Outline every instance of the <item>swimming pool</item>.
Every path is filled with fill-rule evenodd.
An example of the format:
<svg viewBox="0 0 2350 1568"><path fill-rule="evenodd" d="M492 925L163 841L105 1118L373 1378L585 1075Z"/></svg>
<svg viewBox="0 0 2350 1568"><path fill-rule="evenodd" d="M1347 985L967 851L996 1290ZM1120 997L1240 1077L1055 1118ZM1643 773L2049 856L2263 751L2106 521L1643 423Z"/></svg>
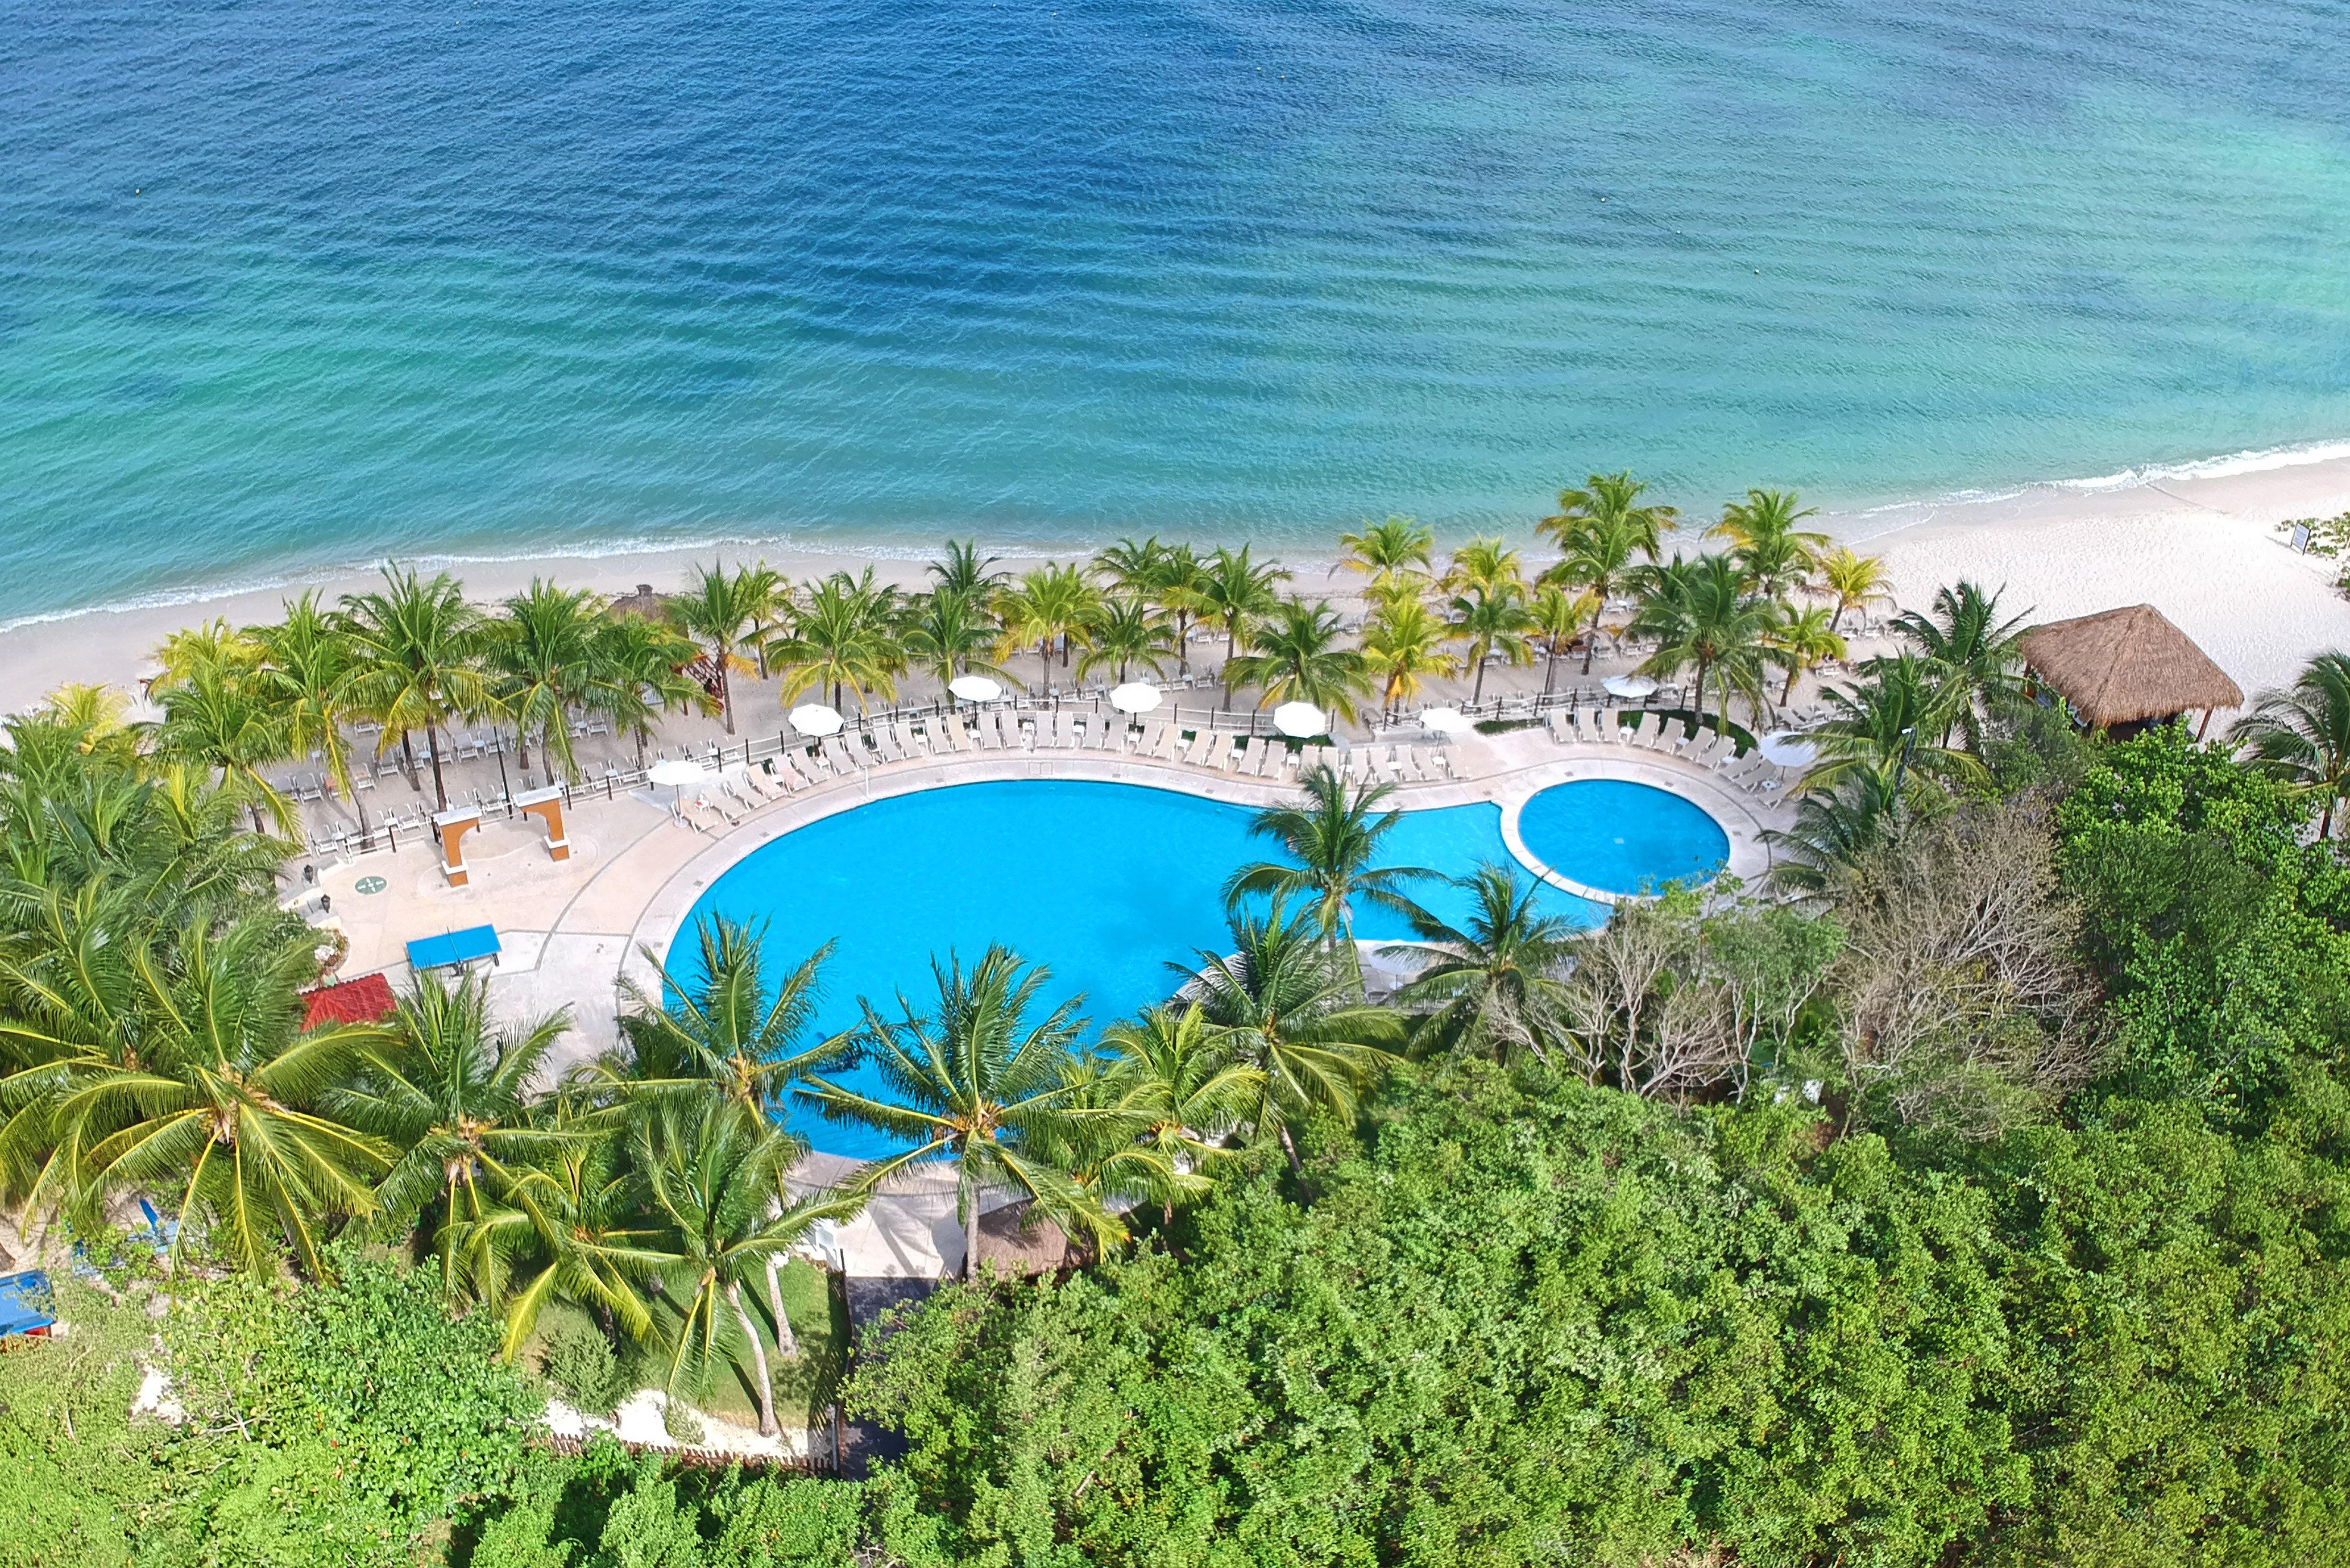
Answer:
<svg viewBox="0 0 2350 1568"><path fill-rule="evenodd" d="M827 940L837 943L824 973L815 1028L829 1033L854 1024L861 994L891 1014L899 991L920 1008L935 997L929 962L956 950L969 962L995 941L1051 970L1046 1003L1081 993L1095 1029L1166 997L1178 982L1168 961L1195 963L1199 948L1224 949L1221 886L1238 865L1282 857L1273 841L1248 836L1253 810L1143 785L1066 781L963 784L869 803L792 831L754 851L718 877L691 909L680 937L708 913L766 924L764 950L777 978ZM1383 862L1462 875L1482 861L1521 867L1502 837L1500 808L1483 805L1407 811L1385 842ZM859 1159L893 1152L886 1138L794 1109L790 1122L819 1149ZM1541 898L1546 911L1587 925L1605 919L1605 907L1547 888ZM1466 917L1469 901L1457 890L1429 881L1414 896L1449 920ZM1410 934L1401 919L1376 909L1357 908L1358 936L1398 939ZM863 1068L844 1076L867 1091L879 1091L879 1078Z"/></svg>
<svg viewBox="0 0 2350 1568"><path fill-rule="evenodd" d="M1526 802L1518 819L1519 834L1529 852L1561 877L1603 892L1630 894L1651 891L1670 880L1710 879L1728 860L1730 846L1726 833L1704 809L1668 791L1638 783L1605 779L1574 781L1542 790Z"/></svg>

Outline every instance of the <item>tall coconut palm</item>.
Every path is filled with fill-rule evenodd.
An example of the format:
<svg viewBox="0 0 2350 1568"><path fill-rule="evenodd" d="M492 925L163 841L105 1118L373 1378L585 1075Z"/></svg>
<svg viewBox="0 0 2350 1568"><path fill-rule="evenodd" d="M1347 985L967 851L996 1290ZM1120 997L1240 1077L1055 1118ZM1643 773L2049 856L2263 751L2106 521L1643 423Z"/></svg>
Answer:
<svg viewBox="0 0 2350 1568"><path fill-rule="evenodd" d="M2311 660L2289 689L2262 691L2251 711L2229 732L2232 742L2249 749L2252 765L2323 802L2319 837L2329 838L2336 806L2350 795L2350 655L2330 650Z"/></svg>
<svg viewBox="0 0 2350 1568"><path fill-rule="evenodd" d="M1825 534L1802 530L1795 525L1818 509L1801 507L1797 493L1750 488L1744 499L1726 504L1721 520L1709 533L1732 542L1731 556L1754 592L1767 598L1783 598L1810 578L1818 565L1818 554L1831 542Z"/></svg>
<svg viewBox="0 0 2350 1568"><path fill-rule="evenodd" d="M659 1221L664 1294L681 1313L666 1381L672 1391L690 1357L709 1365L719 1355L721 1304L732 1317L753 1360L762 1435L777 1432L771 1371L763 1337L743 1297L743 1285L798 1245L816 1223L850 1218L863 1207L864 1191L830 1192L779 1203L785 1173L802 1153L798 1146L731 1106L671 1106L639 1120L630 1133L632 1154L647 1203ZM775 1327L780 1351L797 1354L778 1303Z"/></svg>
<svg viewBox="0 0 2350 1568"><path fill-rule="evenodd" d="M1170 628L1146 600L1133 594L1121 593L1105 597L1085 632L1086 652L1078 660L1077 672L1081 678L1105 668L1114 669L1118 681L1125 683L1130 668L1140 665L1155 677L1163 673L1164 658L1170 653Z"/></svg>
<svg viewBox="0 0 2350 1568"><path fill-rule="evenodd" d="M1471 590L1451 600L1454 637L1466 644L1466 659L1473 671L1472 704L1481 701L1482 680L1488 661L1496 655L1513 668L1532 664L1536 656L1531 638L1539 626L1521 584L1501 582L1491 591Z"/></svg>
<svg viewBox="0 0 2350 1568"><path fill-rule="evenodd" d="M1364 1002L1354 965L1338 958L1318 933L1311 913L1290 918L1277 902L1266 915L1234 918L1227 952L1201 950L1183 1000L1197 1005L1237 1061L1262 1075L1246 1119L1258 1137L1277 1140L1294 1174L1302 1183L1305 1174L1293 1127L1320 1109L1351 1116L1359 1096L1384 1070L1390 1052L1403 1042L1397 1014Z"/></svg>
<svg viewBox="0 0 2350 1568"><path fill-rule="evenodd" d="M1593 637L1586 641L1583 673L1589 674L1596 650L1598 619L1607 602L1631 590L1644 567L1634 556L1648 550L1649 531L1629 517L1609 515L1587 519L1562 538L1563 558L1544 573L1542 582L1586 591L1600 602L1593 617Z"/></svg>
<svg viewBox="0 0 2350 1568"><path fill-rule="evenodd" d="M1832 689L1825 693L1832 716L1809 733L1820 759L1805 774L1802 788L1808 792L1836 792L1856 773L1905 777L1906 805L1924 805L1934 792L1932 780L1960 784L1981 781L1986 774L1980 759L1946 741L1954 727L1950 711L1968 695L1964 688L1914 654L1905 652L1896 658L1870 660L1862 680L1849 689Z"/></svg>
<svg viewBox="0 0 2350 1568"><path fill-rule="evenodd" d="M1031 1143L1076 1140L1067 1083L1083 1023L1074 998L1033 1019L1048 971L1025 965L1007 949L994 945L968 971L955 957L944 967L932 961L937 1003L924 1012L900 996L894 1019L867 1001L859 1048L886 1085L888 1097L873 1096L815 1075L796 1094L829 1119L862 1125L912 1147L869 1167L861 1179L868 1189L911 1167L944 1163L955 1171L965 1243L965 1278L975 1271L981 1195L989 1188L1024 1192L1045 1216L1105 1241L1123 1239L1125 1230L1053 1162L1035 1152Z"/></svg>
<svg viewBox="0 0 2350 1568"><path fill-rule="evenodd" d="M1562 653L1578 634L1588 628L1595 635L1604 599L1588 589L1575 593L1555 583L1540 587L1529 607L1534 623L1533 630L1542 639L1546 655L1544 690L1546 696L1554 690L1556 667Z"/></svg>
<svg viewBox="0 0 2350 1568"><path fill-rule="evenodd" d="M807 691L829 688L831 706L839 709L844 690L855 695L862 711L868 693L895 698L895 676L904 666L906 649L898 633L895 590L876 584L873 569L868 566L858 579L838 572L812 586L793 619L790 635L769 649L770 664L785 671L781 698L787 705Z"/></svg>
<svg viewBox="0 0 2350 1568"><path fill-rule="evenodd" d="M161 670L151 681L151 694L159 698L173 687L190 681L199 670L247 672L258 668L265 657L265 648L249 631L232 628L224 618L171 632L155 649L153 657Z"/></svg>
<svg viewBox="0 0 2350 1568"><path fill-rule="evenodd" d="M1149 597L1173 621L1179 675L1189 675L1188 652L1191 628L1207 608L1207 572L1191 545L1185 544L1166 547L1150 582Z"/></svg>
<svg viewBox="0 0 2350 1568"><path fill-rule="evenodd" d="M1252 562L1251 546L1244 545L1237 553L1220 546L1201 566L1201 576L1197 591L1199 611L1202 618L1214 620L1227 634L1226 661L1229 665L1259 621L1274 611L1280 602L1276 586L1291 576L1285 569L1270 565L1260 566ZM1225 700L1228 704L1232 684L1228 675L1224 682Z"/></svg>
<svg viewBox="0 0 2350 1568"><path fill-rule="evenodd" d="M903 631L903 648L911 665L945 686L965 673L1005 674L993 658L999 638L997 623L983 599L972 593L941 588L917 597L910 607Z"/></svg>
<svg viewBox="0 0 2350 1568"><path fill-rule="evenodd" d="M927 568L935 581L935 591L961 595L973 602L984 605L1001 589L1006 581L1005 574L995 570L1000 557L983 555L975 540L947 541L943 556Z"/></svg>
<svg viewBox="0 0 2350 1568"><path fill-rule="evenodd" d="M484 626L484 659L494 695L516 734L518 765L528 770L531 739L539 738L550 775L559 768L566 776L576 778L578 771L570 730L572 714L588 705L600 681L599 661L607 645L598 636L606 622L597 595L588 590L566 590L534 577L527 589L503 601L504 615Z"/></svg>
<svg viewBox="0 0 2350 1568"><path fill-rule="evenodd" d="M818 1002L821 969L833 950L827 942L774 983L763 955L763 929L716 914L696 920L692 950L682 964L663 964L649 947L640 951L660 978L652 991L624 976L620 1030L629 1048L626 1068L605 1075L630 1099L709 1098L733 1104L754 1118L772 1118L796 1081L847 1055L851 1044L846 1034L802 1044Z"/></svg>
<svg viewBox="0 0 2350 1568"><path fill-rule="evenodd" d="M1234 1060L1227 1042L1199 1006L1161 1006L1106 1029L1103 1043L1116 1057L1109 1075L1118 1106L1134 1124L1133 1137L1179 1173L1206 1174L1231 1158L1227 1140L1263 1095L1262 1070ZM1162 1223L1170 1222L1179 1191L1162 1196Z"/></svg>
<svg viewBox="0 0 2350 1568"><path fill-rule="evenodd" d="M1596 526L1608 533L1627 532L1635 547L1653 558L1661 553L1661 535L1678 526L1679 512L1671 506L1639 501L1648 487L1624 471L1612 474L1590 474L1584 488L1562 490L1558 496L1559 512L1540 521L1537 530L1572 554L1572 540Z"/></svg>
<svg viewBox="0 0 2350 1568"><path fill-rule="evenodd" d="M1227 909L1238 909L1249 898L1269 895L1277 901L1305 898L1326 945L1352 940L1352 900L1358 895L1372 904L1409 915L1417 910L1403 890L1408 884L1435 875L1427 869L1407 867L1375 867L1381 843L1401 821L1400 811L1379 809L1393 793L1393 784L1352 784L1326 763L1307 770L1300 781L1303 804L1263 809L1252 820L1250 836L1275 840L1294 863L1260 862L1241 867L1225 881L1223 896Z"/></svg>
<svg viewBox="0 0 2350 1568"><path fill-rule="evenodd" d="M1252 651L1228 659L1223 681L1227 692L1242 685L1261 687L1260 708L1294 701L1305 701L1351 721L1357 714L1357 699L1370 684L1364 654L1342 646L1343 629L1338 616L1326 601L1283 600L1255 629Z"/></svg>
<svg viewBox="0 0 2350 1568"><path fill-rule="evenodd" d="M243 665L199 664L162 692L164 717L154 734L158 753L218 771L224 784L246 802L257 831L265 810L288 838L299 838L300 817L290 801L266 777L261 769L292 756L291 728L285 709L270 698L255 668Z"/></svg>
<svg viewBox="0 0 2350 1568"><path fill-rule="evenodd" d="M686 591L669 601L668 611L675 625L700 642L714 670L722 717L728 735L736 732L730 682L733 674L753 670L754 663L743 656L743 649L752 644L762 616L773 617L777 586L771 572L761 577L748 567L728 572L722 563L698 567Z"/></svg>
<svg viewBox="0 0 2350 1568"><path fill-rule="evenodd" d="M1795 817L1786 829L1765 829L1760 836L1774 851L1769 877L1777 887L1814 896L1831 890L1852 870L1889 841L1898 823L1896 768L1864 766L1843 771L1830 788L1808 787L1795 798ZM1913 805L1934 802L1934 796L1907 790Z"/></svg>
<svg viewBox="0 0 2350 1568"><path fill-rule="evenodd" d="M439 810L448 808L439 731L452 718L486 715L496 706L480 666L482 617L463 600L458 583L445 572L426 582L412 569L386 566L384 589L344 597L341 607L352 643L352 667L344 696L348 708L378 719L384 726L377 755L386 754L397 738L411 784L417 778L411 734L420 727L426 732Z"/></svg>
<svg viewBox="0 0 2350 1568"><path fill-rule="evenodd" d="M1820 588L1835 601L1829 630L1839 631L1842 614L1875 603L1891 603L1890 579L1881 557L1860 556L1848 547L1841 547L1821 557L1818 564Z"/></svg>
<svg viewBox="0 0 2350 1568"><path fill-rule="evenodd" d="M748 632L744 641L753 652L759 678L764 680L770 675L764 649L776 639L794 605L788 579L764 561L740 571L739 595L748 616Z"/></svg>
<svg viewBox="0 0 2350 1568"><path fill-rule="evenodd" d="M1099 610L1100 593L1087 579L1084 568L1074 564L1050 563L1025 574L998 597L996 608L1003 628L998 657L1007 657L1021 646L1034 644L1048 674L1055 647L1060 649L1065 668L1071 662L1073 647L1082 639Z"/></svg>
<svg viewBox="0 0 2350 1568"><path fill-rule="evenodd" d="M1391 515L1380 522L1364 524L1358 532L1343 534L1338 538L1343 554L1335 568L1365 576L1365 598L1377 607L1405 598L1417 598L1425 591L1432 575L1433 531L1408 516Z"/></svg>
<svg viewBox="0 0 2350 1568"><path fill-rule="evenodd" d="M370 1134L400 1152L377 1188L380 1220L394 1234L411 1230L428 1207L438 1211L433 1241L442 1267L444 1290L453 1296L460 1288L458 1241L463 1227L477 1220L520 1179L521 1165L564 1136L526 1119L533 1082L570 1022L566 1011L499 1030L490 1023L487 978L466 976L449 985L430 975L418 975L399 1002L383 1037L367 1043L359 1076L322 1096L322 1107L339 1121Z"/></svg>
<svg viewBox="0 0 2350 1568"><path fill-rule="evenodd" d="M1453 552L1440 585L1451 594L1492 597L1506 593L1524 594L1525 579L1522 559L1498 537L1479 537L1471 540Z"/></svg>
<svg viewBox="0 0 2350 1568"><path fill-rule="evenodd" d="M180 1225L172 1260L199 1231L224 1262L257 1275L276 1272L286 1250L314 1278L325 1268L324 1241L337 1220L369 1216L393 1151L384 1142L311 1108L328 1089L353 1077L373 1030L347 1024L303 1033L296 987L316 973L309 933L276 918L246 918L216 934L198 924L163 938L139 936L135 914L92 897L58 908L65 918L47 953L0 952L0 992L13 1000L0 1021L0 1044L25 1066L0 1083L0 1106L36 1127L47 1149L36 1169L11 1148L12 1181L34 1210L59 1205L80 1224L97 1221L109 1198L130 1190L167 1192Z"/></svg>
<svg viewBox="0 0 2350 1568"><path fill-rule="evenodd" d="M639 767L643 767L654 723L668 712L692 710L714 715L718 701L685 670L698 656L698 648L688 636L663 622L634 614L608 615L594 632L593 681L584 700L589 710L608 717L616 732L633 738Z"/></svg>
<svg viewBox="0 0 2350 1568"><path fill-rule="evenodd" d="M1384 710L1391 715L1420 693L1428 680L1458 674L1461 658L1446 647L1456 638L1456 628L1435 613L1424 601L1415 597L1390 601L1379 607L1364 633L1360 649L1366 673L1379 684Z"/></svg>
<svg viewBox="0 0 2350 1568"><path fill-rule="evenodd" d="M1425 964L1396 997L1399 1006L1429 1009L1414 1029L1414 1045L1463 1054L1503 1056L1523 1050L1547 1061L1544 1042L1560 1006L1561 980L1572 958L1576 929L1537 908L1537 886L1490 863L1451 881L1476 901L1466 923L1458 928L1422 909L1414 913L1414 936L1428 946Z"/></svg>
<svg viewBox="0 0 2350 1568"><path fill-rule="evenodd" d="M1827 607L1813 606L1799 609L1783 603L1774 607L1774 623L1766 635L1771 646L1776 651L1787 676L1779 701L1783 706L1792 700L1796 681L1825 660L1844 659L1848 651L1845 640L1833 630L1833 615Z"/></svg>
<svg viewBox="0 0 2350 1568"><path fill-rule="evenodd" d="M1648 574L1645 597L1631 624L1635 632L1657 638L1659 648L1640 668L1650 675L1669 679L1694 669L1693 711L1701 718L1710 679L1719 684L1722 723L1727 728L1730 693L1737 691L1759 710L1763 671L1773 652L1766 638L1775 618L1770 602L1749 592L1743 575L1727 556L1713 555L1685 563L1679 557Z"/></svg>
<svg viewBox="0 0 2350 1568"><path fill-rule="evenodd" d="M316 754L325 764L333 790L347 798L353 791L349 742L344 728L356 715L346 711L344 694L352 662L352 648L338 618L323 607L315 591L286 604L284 618L280 622L247 628L244 635L261 649L262 660L255 674L255 688L277 712L284 725L289 753L296 756Z"/></svg>
<svg viewBox="0 0 2350 1568"><path fill-rule="evenodd" d="M1947 708L1941 738L1946 745L1953 733L1963 731L1969 749L1980 749L1983 717L2011 712L2021 697L2022 661L2020 639L2027 614L2001 619L1998 592L1986 592L1977 585L1965 580L1938 590L1929 614L1908 611L1897 618L1895 626L1942 680L1956 690L1957 697Z"/></svg>
<svg viewBox="0 0 2350 1568"><path fill-rule="evenodd" d="M1121 594L1150 602L1170 550L1154 535L1138 542L1128 535L1096 553L1089 567L1100 579L1107 593Z"/></svg>

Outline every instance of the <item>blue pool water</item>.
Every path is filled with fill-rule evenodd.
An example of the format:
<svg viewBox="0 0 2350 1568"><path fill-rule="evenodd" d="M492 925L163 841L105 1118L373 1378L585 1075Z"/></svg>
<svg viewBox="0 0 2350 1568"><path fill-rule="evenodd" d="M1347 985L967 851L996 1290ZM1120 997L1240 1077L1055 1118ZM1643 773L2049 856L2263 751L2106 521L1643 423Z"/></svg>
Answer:
<svg viewBox="0 0 2350 1568"><path fill-rule="evenodd" d="M1709 814L1676 794L1644 784L1617 780L1583 780L1561 784L1538 792L1523 806L1518 829L1528 850L1554 871L1586 887L1611 893L1638 893L1673 880L1711 876L1728 860L1728 836Z"/></svg>
<svg viewBox="0 0 2350 1568"><path fill-rule="evenodd" d="M1596 467L1633 467L1681 506L1709 511L1751 483L1856 504L2350 435L2350 23L2339 0L1972 0L1932 6L1856 0L438 0L358 7L333 0L18 0L0 24L0 618L402 553L535 554L739 537L899 551L970 530L997 544L1095 542L1152 527L1299 555L1361 517L1414 512L1446 533L1529 524L1562 484Z"/></svg>
<svg viewBox="0 0 2350 1568"><path fill-rule="evenodd" d="M755 851L720 877L695 905L686 926L707 913L767 922L764 950L780 972L829 939L838 943L825 975L817 1028L828 1032L854 1024L860 994L885 1005L900 990L920 1009L935 998L929 961L955 950L969 962L995 941L1052 969L1051 1001L1081 993L1096 1027L1163 999L1180 982L1166 965L1224 945L1220 886L1238 865L1280 857L1271 842L1249 837L1250 810L1145 786L1068 782L972 784L875 802L798 829ZM1483 861L1516 866L1501 836L1498 807L1477 805L1407 812L1385 843L1384 862L1461 875ZM801 1113L793 1121L820 1149L870 1158L891 1147L878 1136ZM1465 919L1469 905L1458 891L1430 882L1414 894L1445 919ZM1543 898L1550 912L1587 924L1605 918L1600 907L1554 890ZM1367 908L1357 911L1358 935L1399 938L1410 934L1399 919ZM878 1076L858 1072L850 1079L878 1092Z"/></svg>

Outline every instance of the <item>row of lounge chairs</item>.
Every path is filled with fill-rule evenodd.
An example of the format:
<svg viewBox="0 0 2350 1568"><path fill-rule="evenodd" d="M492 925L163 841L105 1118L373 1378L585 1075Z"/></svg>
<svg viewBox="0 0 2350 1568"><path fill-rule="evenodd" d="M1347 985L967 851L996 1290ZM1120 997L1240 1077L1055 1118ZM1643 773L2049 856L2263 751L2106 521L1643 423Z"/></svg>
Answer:
<svg viewBox="0 0 2350 1568"><path fill-rule="evenodd" d="M1751 794L1781 788L1793 772L1752 753L1740 757L1732 736L1701 727L1692 732L1683 721L1652 711L1638 711L1632 723L1625 724L1623 709L1582 709L1572 714L1555 709L1544 716L1544 727L1557 743L1615 744L1669 753L1717 773L1727 782Z"/></svg>

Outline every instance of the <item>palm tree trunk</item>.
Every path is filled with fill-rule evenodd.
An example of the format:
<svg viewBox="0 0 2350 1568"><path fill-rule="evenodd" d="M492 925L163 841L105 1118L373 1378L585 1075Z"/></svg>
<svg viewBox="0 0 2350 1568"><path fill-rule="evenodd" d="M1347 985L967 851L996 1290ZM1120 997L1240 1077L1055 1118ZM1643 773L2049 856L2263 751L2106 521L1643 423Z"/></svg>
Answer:
<svg viewBox="0 0 2350 1568"><path fill-rule="evenodd" d="M1546 669L1544 695L1548 696L1554 691L1555 672L1559 656L1559 649L1557 641L1555 638L1551 643Z"/></svg>
<svg viewBox="0 0 2350 1568"><path fill-rule="evenodd" d="M762 1436L773 1436L778 1431L775 1417L771 1377L764 1348L754 1321L743 1304L739 1281L729 1281L725 1288L727 1297L751 1349L756 1372L759 1411L758 1430Z"/></svg>
<svg viewBox="0 0 2350 1568"><path fill-rule="evenodd" d="M1284 1119L1278 1127L1277 1135L1293 1174L1302 1187L1306 1179L1303 1163L1287 1124Z"/></svg>
<svg viewBox="0 0 2350 1568"><path fill-rule="evenodd" d="M975 1277L977 1260L980 1219L975 1190L967 1172L962 1173L960 1180L965 1245L963 1277L967 1282Z"/></svg>
<svg viewBox="0 0 2350 1568"><path fill-rule="evenodd" d="M1706 681L1709 671L1705 661L1700 660L1692 704L1693 711L1701 717L1704 710L1704 697ZM1724 718L1724 731L1726 733L1726 708L1725 704Z"/></svg>
<svg viewBox="0 0 2350 1568"><path fill-rule="evenodd" d="M1187 614L1178 613L1178 636L1179 676L1188 677L1188 641L1189 618Z"/></svg>
<svg viewBox="0 0 2350 1568"><path fill-rule="evenodd" d="M1482 701L1482 685L1485 666L1482 654L1479 653L1475 658L1475 674L1472 688L1472 708Z"/></svg>
<svg viewBox="0 0 2350 1568"><path fill-rule="evenodd" d="M427 722L428 747L431 753L439 810L445 812L449 806L442 772L442 748L439 744L437 725Z"/></svg>
<svg viewBox="0 0 2350 1568"><path fill-rule="evenodd" d="M795 1335L790 1324L784 1305L780 1283L781 1259L771 1253L766 1260L765 1270L768 1296L780 1357L787 1361L797 1360L799 1354Z"/></svg>
<svg viewBox="0 0 2350 1568"><path fill-rule="evenodd" d="M735 726L731 700L731 678L729 669L731 659L731 649L722 642L717 649L717 671L724 727L730 736L735 733Z"/></svg>
<svg viewBox="0 0 2350 1568"><path fill-rule="evenodd" d="M403 729L400 739L401 757L404 774L413 791L421 792L421 777L413 753L412 731Z"/></svg>

